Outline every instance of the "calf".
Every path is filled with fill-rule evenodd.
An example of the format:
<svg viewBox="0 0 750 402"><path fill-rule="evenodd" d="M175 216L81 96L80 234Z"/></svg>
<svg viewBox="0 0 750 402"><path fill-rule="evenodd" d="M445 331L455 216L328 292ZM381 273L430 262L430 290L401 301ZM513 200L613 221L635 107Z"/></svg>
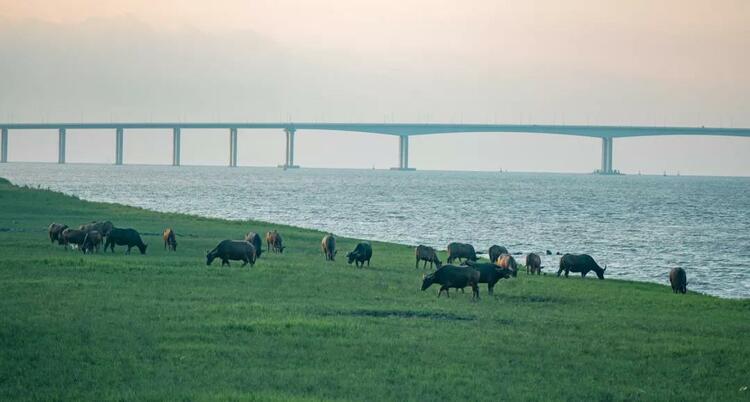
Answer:
<svg viewBox="0 0 750 402"><path fill-rule="evenodd" d="M175 232L171 228L167 228L163 233L164 246L165 250L168 249L176 252L176 249L177 245Z"/></svg>

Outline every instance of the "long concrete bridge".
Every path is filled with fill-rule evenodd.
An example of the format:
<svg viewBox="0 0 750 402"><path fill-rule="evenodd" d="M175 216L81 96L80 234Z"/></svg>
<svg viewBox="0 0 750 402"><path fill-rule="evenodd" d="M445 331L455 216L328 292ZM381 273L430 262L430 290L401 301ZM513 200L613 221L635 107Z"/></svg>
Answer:
<svg viewBox="0 0 750 402"><path fill-rule="evenodd" d="M8 136L11 131L36 130L56 130L58 134L58 163L66 163L66 136L68 130L108 129L113 131L115 136L115 165L122 165L125 130L160 129L172 130L173 145L172 154L172 165L180 166L180 147L181 130L208 129L223 129L229 132L229 154L228 163L230 167L237 167L237 139L239 130L262 129L282 129L286 136L285 162L279 166L285 168L296 168L294 160L294 142L296 131L301 130L344 131L399 136L399 166L392 169L401 170L413 170L409 164L409 136L453 133L523 133L568 135L601 138L602 144L600 173L611 174L615 172L613 165L613 142L614 138L681 135L750 137L750 128L681 127L617 126L561 125L470 124L410 124L388 123L294 123L290 122L276 123L188 123L165 122L163 123L0 123L1 139L0 162L8 162Z"/></svg>

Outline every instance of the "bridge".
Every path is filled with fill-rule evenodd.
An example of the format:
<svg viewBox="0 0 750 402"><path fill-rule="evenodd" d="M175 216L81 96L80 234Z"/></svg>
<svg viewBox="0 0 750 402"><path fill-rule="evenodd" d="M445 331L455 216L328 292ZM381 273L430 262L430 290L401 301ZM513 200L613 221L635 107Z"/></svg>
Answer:
<svg viewBox="0 0 750 402"><path fill-rule="evenodd" d="M143 123L0 123L1 141L0 162L4 163L8 161L8 138L10 131L37 130L56 130L58 134L58 163L66 163L66 136L68 130L79 130L102 129L113 130L115 137L115 165L122 165L125 130L144 129L172 129L172 165L180 166L180 147L181 130L204 129L223 129L229 132L229 149L228 166L237 167L237 139L239 130L266 129L278 129L283 131L286 137L285 162L278 167L289 168L297 168L294 162L294 141L297 130L315 130L356 132L399 136L399 166L394 170L415 170L409 166L409 140L410 136L456 133L514 133L553 134L601 138L602 144L600 173L611 174L615 172L613 165L613 140L617 138L684 135L695 136L723 136L750 137L750 128L682 127L578 125L452 124L382 123L294 123L290 122L268 123L186 123L182 122Z"/></svg>

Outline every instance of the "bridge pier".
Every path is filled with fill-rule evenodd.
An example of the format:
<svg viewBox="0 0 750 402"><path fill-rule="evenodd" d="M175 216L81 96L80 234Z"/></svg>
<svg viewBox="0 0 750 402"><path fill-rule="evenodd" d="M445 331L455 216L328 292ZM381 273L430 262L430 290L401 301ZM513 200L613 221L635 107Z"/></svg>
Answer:
<svg viewBox="0 0 750 402"><path fill-rule="evenodd" d="M0 145L2 149L0 152L0 163L7 163L8 159L8 129L6 128L2 128L1 130Z"/></svg>
<svg viewBox="0 0 750 402"><path fill-rule="evenodd" d="M614 174L613 165L613 138L609 137L602 137L602 150L601 167L599 173L602 174Z"/></svg>
<svg viewBox="0 0 750 402"><path fill-rule="evenodd" d="M399 138L399 167L390 168L392 170L409 171L417 170L414 168L410 168L408 156L409 152L409 135L400 135Z"/></svg>
<svg viewBox="0 0 750 402"><path fill-rule="evenodd" d="M58 151L58 164L64 164L66 159L66 128L59 128Z"/></svg>
<svg viewBox="0 0 750 402"><path fill-rule="evenodd" d="M116 146L115 153L115 165L122 165L123 161L124 129L122 128L116 128L115 148Z"/></svg>
<svg viewBox="0 0 750 402"><path fill-rule="evenodd" d="M176 127L177 128L173 128L173 159L172 166L180 166L180 152L181 148L180 143L181 129Z"/></svg>
<svg viewBox="0 0 750 402"><path fill-rule="evenodd" d="M286 169L293 168L299 168L299 166L294 164L294 140L296 129L292 128L285 128L284 130L286 134L286 139L285 162L283 165L279 165L278 167Z"/></svg>

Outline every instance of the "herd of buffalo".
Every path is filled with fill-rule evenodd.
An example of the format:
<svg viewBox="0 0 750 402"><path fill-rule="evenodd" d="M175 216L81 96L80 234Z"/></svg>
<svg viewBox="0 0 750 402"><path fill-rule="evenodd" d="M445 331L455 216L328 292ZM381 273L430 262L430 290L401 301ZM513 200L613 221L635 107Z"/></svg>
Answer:
<svg viewBox="0 0 750 402"><path fill-rule="evenodd" d="M472 287L473 298L479 298L479 283L487 283L488 293L492 296L494 287L499 280L518 276L518 266L514 258L505 247L494 245L488 249L489 263L478 262L477 252L471 244L452 242L447 247L447 264L443 265L435 248L422 245L415 247L416 267L423 261L423 269L429 264L436 269L431 273L423 276L422 291L434 284L440 285L438 298L444 291L449 298L449 288L460 289ZM99 221L80 225L76 230L65 225L53 223L49 226L49 241L68 247L77 248L84 253L98 252L103 243L105 253L108 248L114 253L114 246L127 246L127 254L136 246L141 254L145 254L147 247L136 230L128 228L117 228L109 221ZM206 264L210 266L215 259L220 259L224 267L231 260L243 262L242 266L253 265L264 251L260 234L249 231L243 240L223 240L213 249L206 252ZM606 269L599 266L591 256L586 254L562 254L556 276L564 272L566 278L570 272L580 273L583 278L592 271L603 281ZM361 242L347 255L348 263L354 262L357 267L363 267L366 261L369 268L373 252L370 243ZM681 268L674 268L668 273L673 293L687 293L687 273ZM265 233L266 251L282 254L285 248L281 234L274 230ZM334 261L337 253L335 236L329 232L321 239L321 251L327 261ZM526 274L541 275L541 257L535 253L529 253L526 257ZM177 251L176 234L170 227L163 231L164 250ZM461 265L454 265L456 261Z"/></svg>

